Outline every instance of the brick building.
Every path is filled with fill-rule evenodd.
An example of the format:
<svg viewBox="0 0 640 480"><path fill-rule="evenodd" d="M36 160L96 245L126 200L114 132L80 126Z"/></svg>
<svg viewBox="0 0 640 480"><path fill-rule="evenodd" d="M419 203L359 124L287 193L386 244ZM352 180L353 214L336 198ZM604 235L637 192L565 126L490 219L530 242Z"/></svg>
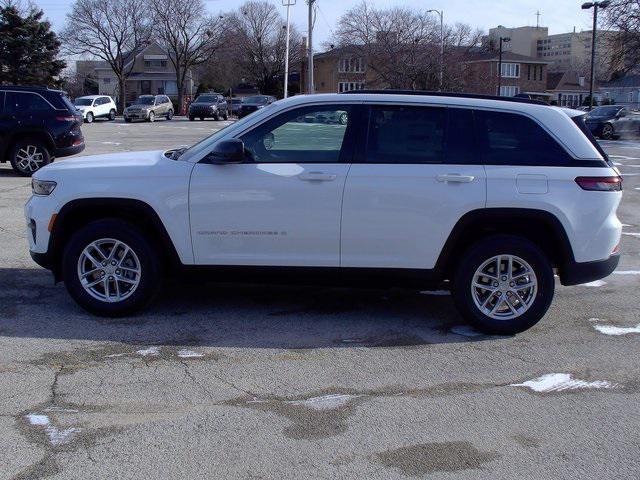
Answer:
<svg viewBox="0 0 640 480"><path fill-rule="evenodd" d="M464 63L464 92L492 95L511 96L519 94L530 94L536 97L546 98L548 62L539 59L534 57L517 54L510 52L503 52L502 61L502 76L500 92L498 89L498 79L499 52L490 52L471 54Z"/></svg>

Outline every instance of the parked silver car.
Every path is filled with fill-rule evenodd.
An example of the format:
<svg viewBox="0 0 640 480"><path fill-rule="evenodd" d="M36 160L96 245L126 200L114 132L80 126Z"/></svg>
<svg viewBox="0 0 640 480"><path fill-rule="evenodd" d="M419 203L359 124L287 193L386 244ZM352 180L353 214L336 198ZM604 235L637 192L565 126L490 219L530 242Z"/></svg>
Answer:
<svg viewBox="0 0 640 480"><path fill-rule="evenodd" d="M142 95L131 105L125 109L123 113L125 121L128 123L134 120L144 120L150 122L154 122L157 117L164 117L168 120L172 119L174 114L173 105L170 99L165 95Z"/></svg>

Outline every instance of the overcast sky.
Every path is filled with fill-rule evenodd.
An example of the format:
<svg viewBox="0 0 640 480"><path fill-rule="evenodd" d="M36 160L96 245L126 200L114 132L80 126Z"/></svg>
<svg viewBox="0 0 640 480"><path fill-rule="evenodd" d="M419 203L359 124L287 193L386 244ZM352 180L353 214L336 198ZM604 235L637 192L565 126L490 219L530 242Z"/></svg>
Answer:
<svg viewBox="0 0 640 480"><path fill-rule="evenodd" d="M513 26L536 25L536 11L541 11L540 24L549 28L551 34L571 31L575 26L577 30L590 29L590 12L579 9L583 1L569 0L373 0L372 3L379 7L395 5L405 5L413 8L432 9L444 9L445 23L463 22L486 30L497 25ZM360 0L316 0L319 8L314 32L317 38L316 44L331 40L332 31L338 19L345 11L359 3ZM64 24L66 15L72 4L72 0L35 0L45 13L56 29L60 29ZM307 6L305 0L297 0L297 4L292 7L292 20L302 32L307 30ZM206 0L207 7L213 13L234 9L243 4L244 0ZM277 5L282 5L281 0L270 0ZM286 8L280 6L283 16Z"/></svg>

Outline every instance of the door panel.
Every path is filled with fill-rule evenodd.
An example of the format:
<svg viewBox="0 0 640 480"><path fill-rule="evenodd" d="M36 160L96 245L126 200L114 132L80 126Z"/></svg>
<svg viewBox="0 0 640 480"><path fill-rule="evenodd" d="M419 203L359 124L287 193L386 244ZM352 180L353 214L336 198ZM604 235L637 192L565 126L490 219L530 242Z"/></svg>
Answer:
<svg viewBox="0 0 640 480"><path fill-rule="evenodd" d="M355 119L349 115L347 123L327 121L326 111L351 112L351 106L322 105L295 109L279 114L242 135L246 154L246 162L241 164L213 165L206 163L198 163L193 171L190 187L191 228L195 259L198 264L223 265L323 266L339 267L341 207L345 181L350 165L347 160L352 151Z"/></svg>
<svg viewBox="0 0 640 480"><path fill-rule="evenodd" d="M417 268L426 269L434 268L439 254L456 222L466 213L485 206L486 181L484 167L471 165L428 165L418 164L396 165L354 164L350 169L346 185L343 206L341 267L354 267ZM445 180L442 175L467 177L462 182Z"/></svg>
<svg viewBox="0 0 640 480"><path fill-rule="evenodd" d="M196 263L212 265L330 266L339 266L340 211L343 188L349 164L260 164L219 165L197 164L192 174L190 193L192 237Z"/></svg>

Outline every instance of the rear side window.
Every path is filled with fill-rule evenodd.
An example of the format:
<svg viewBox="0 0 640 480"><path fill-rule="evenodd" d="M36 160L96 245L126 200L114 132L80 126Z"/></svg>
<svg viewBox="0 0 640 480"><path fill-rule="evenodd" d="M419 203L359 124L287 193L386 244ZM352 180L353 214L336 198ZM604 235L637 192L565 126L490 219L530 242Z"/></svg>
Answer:
<svg viewBox="0 0 640 480"><path fill-rule="evenodd" d="M402 163L406 164L417 163L431 164L444 162L445 140L445 128L447 116L446 108L434 107L392 106L372 106L368 134L366 158L366 163Z"/></svg>
<svg viewBox="0 0 640 480"><path fill-rule="evenodd" d="M569 163L572 159L561 146L545 131L535 122L529 118L522 115L509 113L477 110L475 114L476 136L482 163L489 165L520 165L543 166L557 166Z"/></svg>
<svg viewBox="0 0 640 480"><path fill-rule="evenodd" d="M572 120L590 142L602 156L605 160L605 161L609 162L609 158L607 154L597 141L592 133L590 129L585 122L587 114L572 117Z"/></svg>
<svg viewBox="0 0 640 480"><path fill-rule="evenodd" d="M7 92L5 104L7 112L15 114L45 113L53 110L50 104L40 96L32 93L22 92Z"/></svg>

